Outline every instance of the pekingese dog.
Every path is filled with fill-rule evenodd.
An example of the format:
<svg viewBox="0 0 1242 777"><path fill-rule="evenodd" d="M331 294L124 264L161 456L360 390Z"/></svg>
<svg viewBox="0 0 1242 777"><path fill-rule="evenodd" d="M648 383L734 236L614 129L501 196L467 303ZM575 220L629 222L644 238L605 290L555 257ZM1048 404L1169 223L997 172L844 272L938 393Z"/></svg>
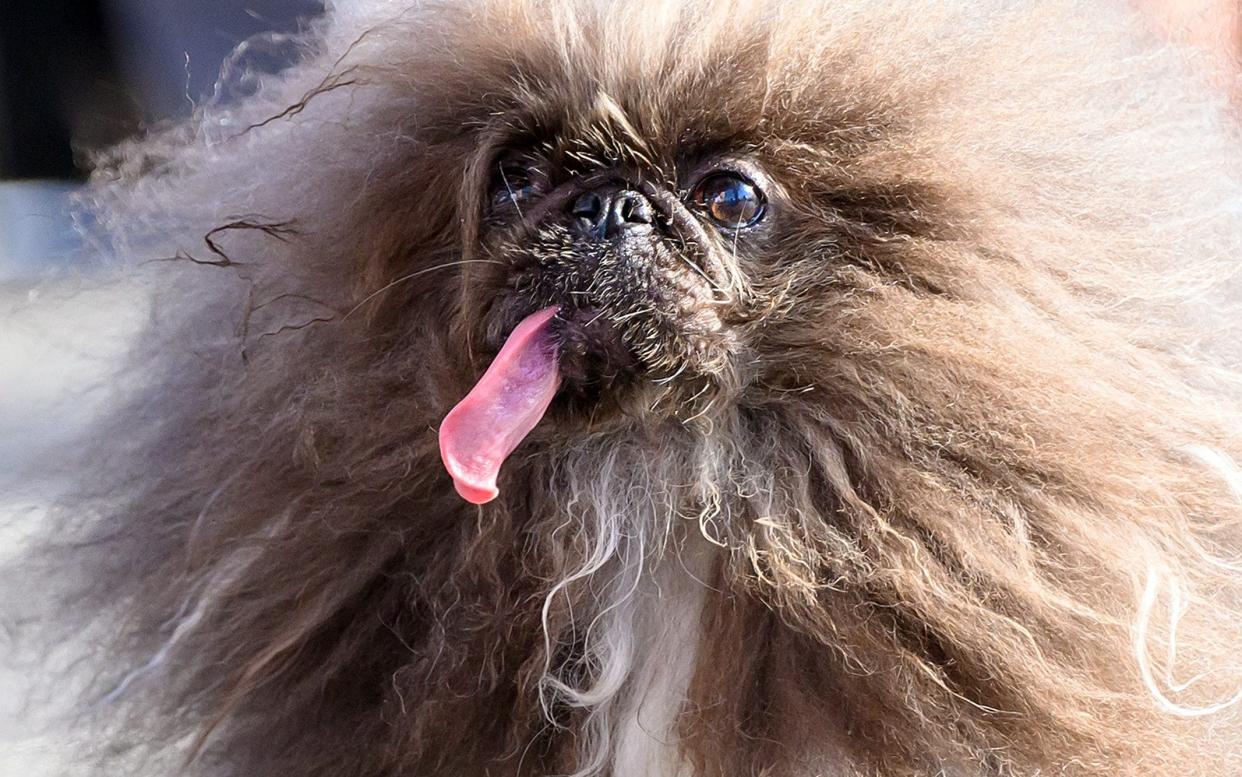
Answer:
<svg viewBox="0 0 1242 777"><path fill-rule="evenodd" d="M112 626L112 649L88 700L117 747L153 773L298 777L609 775L616 777L1211 776L1242 774L1237 695L1242 687L1242 497L1239 346L1242 167L1235 120L1175 50L1160 46L1125 5L1088 0L710 0L362 0L340 4L298 40L299 64L269 77L233 62L235 95L105 160L86 199L99 238L152 281L154 315L118 385L124 399L93 433L79 495L59 510L82 586L71 608Z"/></svg>

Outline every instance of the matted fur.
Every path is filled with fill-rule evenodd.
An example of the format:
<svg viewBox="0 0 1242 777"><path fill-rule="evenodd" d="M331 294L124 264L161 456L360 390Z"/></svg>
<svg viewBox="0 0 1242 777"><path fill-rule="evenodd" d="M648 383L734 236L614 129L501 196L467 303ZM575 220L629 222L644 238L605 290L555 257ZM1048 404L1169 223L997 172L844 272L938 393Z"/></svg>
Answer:
<svg viewBox="0 0 1242 777"><path fill-rule="evenodd" d="M1242 518L1237 337L1242 220L1238 139L1223 107L1120 6L1101 2L482 0L418 2L343 3L304 37L297 67L250 83L246 98L203 106L190 123L120 151L97 175L88 202L112 246L156 277L158 311L124 378L128 400L97 433L92 480L63 513L92 537L75 561L92 585L83 611L106 614L120 629L94 708L169 771L218 775L885 775L1242 775L1234 696L1242 682L1237 521ZM780 238L765 249L720 245L730 271L728 356L695 381L651 381L615 414L553 413L505 467L500 500L477 509L459 501L439 463L435 427L486 362L473 337L494 270L478 215L490 152L533 124L597 158L624 158L659 172L686 154L719 148L756 158L780 188Z"/></svg>

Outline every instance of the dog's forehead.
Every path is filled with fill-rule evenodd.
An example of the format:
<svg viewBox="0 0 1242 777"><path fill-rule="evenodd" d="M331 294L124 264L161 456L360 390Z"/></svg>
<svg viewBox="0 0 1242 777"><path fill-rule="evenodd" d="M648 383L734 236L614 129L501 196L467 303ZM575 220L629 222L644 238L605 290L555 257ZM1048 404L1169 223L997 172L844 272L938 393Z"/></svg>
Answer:
<svg viewBox="0 0 1242 777"><path fill-rule="evenodd" d="M684 156L724 145L748 142L755 128L747 116L709 115L712 105L694 106L688 102L660 101L650 94L641 94L621 84L609 89L601 85L592 92L567 96L551 100L536 111L529 112L519 134L509 139L512 144L528 148L543 157L568 166L612 166L624 164L659 168Z"/></svg>
<svg viewBox="0 0 1242 777"><path fill-rule="evenodd" d="M472 124L503 129L509 134L568 153L624 148L654 155L675 148L732 140L752 133L775 107L771 99L786 90L779 61L774 64L770 26L760 23L743 26L718 24L728 13L705 14L703 4L694 4L700 13L688 17L685 9L669 11L668 4L629 2L630 13L577 17L573 32L547 20L510 25L504 43L471 50L468 46L451 51L451 61L463 81L472 86L453 95ZM674 20L659 26L637 22L654 6ZM778 108L788 116L794 108L787 100Z"/></svg>
<svg viewBox="0 0 1242 777"><path fill-rule="evenodd" d="M851 33L825 0L792 0L778 4L731 0L617 0L606 3L571 0L554 3L514 3L507 0L481 0L466 7L438 6L399 55L409 68L429 77L401 82L398 89L410 89L412 130L430 143L469 148L481 137L551 145L565 152L605 156L620 147L666 157L716 146L735 148L757 138L786 140L808 147L890 112L891 106L874 104L918 90L893 91L877 86L888 77L874 38Z"/></svg>
<svg viewBox="0 0 1242 777"><path fill-rule="evenodd" d="M673 84L654 84L648 75L640 70L603 78L587 78L583 73L552 88L527 91L514 98L499 116L501 146L527 150L557 166L571 169L625 166L670 171L684 163L711 156L743 152L760 147L773 138L773 129L763 98L760 76L721 88L702 84L690 77Z"/></svg>

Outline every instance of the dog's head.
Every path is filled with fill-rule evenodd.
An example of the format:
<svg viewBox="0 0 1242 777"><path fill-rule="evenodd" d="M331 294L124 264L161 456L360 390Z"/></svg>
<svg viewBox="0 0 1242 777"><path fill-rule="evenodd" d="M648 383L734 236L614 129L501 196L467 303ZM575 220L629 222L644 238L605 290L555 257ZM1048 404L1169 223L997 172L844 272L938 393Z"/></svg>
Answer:
<svg viewBox="0 0 1242 777"><path fill-rule="evenodd" d="M837 35L831 9L814 4L732 3L727 12L708 4L567 5L535 12L499 2L461 25L450 22L461 11L443 10L444 36L412 66L429 76L402 87L419 112L408 132L418 156L376 209L434 215L435 234L381 273L366 273L381 285L414 274L428 295L393 294L394 305L416 309L430 296L443 314L433 325L444 339L457 384L445 394L482 410L449 417L446 460L471 458L480 447L497 449L483 467L492 470L536 421L562 440L617 428L710 425L719 413L807 398L834 400L857 392L842 368L867 340L893 334L871 330L872 301L917 309L924 300L950 299L977 284L955 261L971 230L944 190L952 186L939 157L947 122L928 109L937 61L896 89L886 57L897 47L925 44L919 31L892 38Z"/></svg>

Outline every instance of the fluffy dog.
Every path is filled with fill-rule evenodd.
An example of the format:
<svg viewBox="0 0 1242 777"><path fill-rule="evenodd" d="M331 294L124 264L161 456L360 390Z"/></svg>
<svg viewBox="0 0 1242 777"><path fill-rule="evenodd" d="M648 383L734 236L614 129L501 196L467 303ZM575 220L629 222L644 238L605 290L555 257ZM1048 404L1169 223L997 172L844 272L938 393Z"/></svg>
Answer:
<svg viewBox="0 0 1242 777"><path fill-rule="evenodd" d="M297 66L260 79L235 62L242 94L201 107L192 122L123 149L102 166L87 200L102 238L155 278L156 313L121 383L126 399L93 434L91 475L63 513L88 590L77 607L120 625L96 703L123 739L194 773L246 776L547 775L884 775L1242 775L1234 701L1242 684L1239 521L1238 257L1242 248L1242 187L1234 122L1173 51L1161 48L1124 6L1093 2L516 0L368 1L339 6L300 39Z"/></svg>

